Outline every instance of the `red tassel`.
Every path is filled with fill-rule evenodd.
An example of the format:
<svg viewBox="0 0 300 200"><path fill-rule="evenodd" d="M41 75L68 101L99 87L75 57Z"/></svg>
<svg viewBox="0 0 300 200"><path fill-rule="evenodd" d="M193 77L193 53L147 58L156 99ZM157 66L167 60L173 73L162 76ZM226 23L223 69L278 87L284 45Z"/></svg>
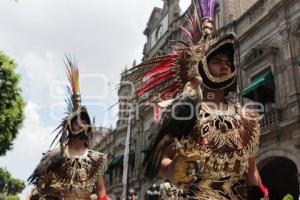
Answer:
<svg viewBox="0 0 300 200"><path fill-rule="evenodd" d="M143 87L137 91L137 95L139 96L155 86L166 80L171 77L176 73L172 71L170 72L164 73L158 76L158 77L151 81Z"/></svg>
<svg viewBox="0 0 300 200"><path fill-rule="evenodd" d="M164 65L159 65L152 70L147 74L146 75L143 79L144 82L150 78L154 76L165 72L170 70L173 66L176 66L172 63L168 63Z"/></svg>

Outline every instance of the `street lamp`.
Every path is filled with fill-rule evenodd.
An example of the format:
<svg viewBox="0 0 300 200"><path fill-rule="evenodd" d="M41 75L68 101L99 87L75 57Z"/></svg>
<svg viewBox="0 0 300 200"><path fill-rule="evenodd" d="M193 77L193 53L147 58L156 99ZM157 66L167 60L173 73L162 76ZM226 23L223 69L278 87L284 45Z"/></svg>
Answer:
<svg viewBox="0 0 300 200"><path fill-rule="evenodd" d="M150 186L146 192L146 199L149 200L158 200L160 196L160 185L156 184L152 184L154 185Z"/></svg>

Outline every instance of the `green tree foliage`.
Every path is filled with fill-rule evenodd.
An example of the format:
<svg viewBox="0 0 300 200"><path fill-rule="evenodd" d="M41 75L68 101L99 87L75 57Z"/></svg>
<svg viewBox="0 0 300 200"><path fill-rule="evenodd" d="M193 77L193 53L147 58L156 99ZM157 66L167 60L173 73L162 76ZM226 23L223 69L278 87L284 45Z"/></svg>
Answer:
<svg viewBox="0 0 300 200"><path fill-rule="evenodd" d="M11 175L7 170L0 167L0 200L16 200L20 199L16 196L19 192L20 194L25 187L25 185L24 181L11 177Z"/></svg>
<svg viewBox="0 0 300 200"><path fill-rule="evenodd" d="M19 193L22 192L23 188L24 190L25 184L24 182L19 180L20 179L12 178L8 181L7 186L7 188L10 194L14 194L14 195Z"/></svg>
<svg viewBox="0 0 300 200"><path fill-rule="evenodd" d="M6 191L6 186L11 176L9 172L7 170L3 169L0 167L0 192L2 192Z"/></svg>
<svg viewBox="0 0 300 200"><path fill-rule="evenodd" d="M0 156L5 154L7 150L11 149L13 139L15 139L24 117L23 115L23 111L25 103L21 95L19 85L20 79L19 75L15 71L16 65L12 59L5 55L0 51Z"/></svg>
<svg viewBox="0 0 300 200"><path fill-rule="evenodd" d="M5 197L5 200L20 200L20 198L16 195L7 195L9 196Z"/></svg>

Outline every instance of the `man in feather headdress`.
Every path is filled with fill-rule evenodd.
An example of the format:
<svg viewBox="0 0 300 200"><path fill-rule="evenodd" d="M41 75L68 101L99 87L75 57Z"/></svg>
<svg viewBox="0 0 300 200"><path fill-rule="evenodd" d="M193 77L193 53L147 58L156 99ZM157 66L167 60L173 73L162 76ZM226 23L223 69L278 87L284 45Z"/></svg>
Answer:
<svg viewBox="0 0 300 200"><path fill-rule="evenodd" d="M236 38L234 34L229 34L219 38L213 37L213 22L214 0L194 0L187 21L190 28L182 28L190 40L190 44L183 43L187 46L178 48L174 53L147 61L136 67L147 66L153 69L143 78L146 83L136 94L141 95L147 92L153 101L163 108L162 116L150 145L150 149L145 156L146 176L151 178L161 176L171 182L161 186L161 199L191 199L232 200L259 199L268 196L268 191L263 185L255 161L254 156L259 144L260 127L258 114L242 107L236 100L237 88L237 71L235 65ZM158 88L162 88L158 95L154 96L152 92ZM167 96L174 96L170 99L166 99ZM166 80L173 84L165 84Z"/></svg>
<svg viewBox="0 0 300 200"><path fill-rule="evenodd" d="M56 130L59 130L57 135L51 145L55 142L56 138L60 137L59 140L59 147L45 153L42 159L32 174L28 179L29 182L35 185L34 195L32 195L31 199L37 199L56 200L60 199L73 200L84 200L91 199L91 195L95 190L98 196L98 200L108 200L104 183L103 176L106 169L107 163L106 155L92 150L88 149L88 138L91 133L91 123L89 115L86 108L81 105L81 100L79 84L79 75L77 66L73 63L71 59L67 57L66 62L67 74L72 88L68 87L70 98L66 100L67 104L67 110L68 114L63 120Z"/></svg>

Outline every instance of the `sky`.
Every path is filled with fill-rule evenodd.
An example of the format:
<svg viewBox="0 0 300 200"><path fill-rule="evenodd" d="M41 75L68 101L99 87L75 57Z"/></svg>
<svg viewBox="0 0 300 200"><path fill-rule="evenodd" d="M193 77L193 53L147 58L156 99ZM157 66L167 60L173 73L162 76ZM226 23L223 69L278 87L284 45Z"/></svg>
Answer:
<svg viewBox="0 0 300 200"><path fill-rule="evenodd" d="M118 101L116 89L120 79L120 75L126 66L130 68L134 60L140 62L144 45L146 38L143 33L153 8L163 6L163 0L17 0L0 0L0 50L16 61L17 71L21 77L21 84L22 94L27 103L24 111L25 119L17 137L14 142L12 150L8 151L6 155L0 158L0 166L9 170L14 177L24 180L30 175L41 158L43 152L47 151L53 138L52 130L58 125L63 116L66 79L63 61L65 54L73 56L79 65L81 87L83 102L87 107L91 117L95 117L97 126L115 127L117 108L107 111L109 107ZM183 11L189 6L191 0L181 0L180 4ZM28 186L21 195L22 200L29 191Z"/></svg>

